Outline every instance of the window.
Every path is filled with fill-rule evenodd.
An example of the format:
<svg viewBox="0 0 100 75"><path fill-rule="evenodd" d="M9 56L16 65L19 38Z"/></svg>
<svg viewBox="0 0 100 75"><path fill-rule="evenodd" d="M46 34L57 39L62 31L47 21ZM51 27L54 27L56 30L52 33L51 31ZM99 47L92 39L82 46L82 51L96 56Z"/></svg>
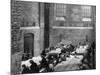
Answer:
<svg viewBox="0 0 100 75"><path fill-rule="evenodd" d="M82 13L82 17L91 17L91 6L81 6Z"/></svg>
<svg viewBox="0 0 100 75"><path fill-rule="evenodd" d="M65 21L65 20L66 16L65 18L66 14L66 5L64 4L55 4L55 18L58 22L58 20L61 21Z"/></svg>

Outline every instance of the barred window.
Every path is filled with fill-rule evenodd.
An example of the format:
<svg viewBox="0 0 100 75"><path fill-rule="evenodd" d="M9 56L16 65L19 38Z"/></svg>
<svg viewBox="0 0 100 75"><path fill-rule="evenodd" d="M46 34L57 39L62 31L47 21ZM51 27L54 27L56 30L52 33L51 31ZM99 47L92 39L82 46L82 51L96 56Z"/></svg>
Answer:
<svg viewBox="0 0 100 75"><path fill-rule="evenodd" d="M85 17L91 17L91 6L81 6L82 12L82 16Z"/></svg>
<svg viewBox="0 0 100 75"><path fill-rule="evenodd" d="M88 21L86 22L91 21L91 6L81 6L82 12L82 16L81 14L82 18L82 21Z"/></svg>
<svg viewBox="0 0 100 75"><path fill-rule="evenodd" d="M71 16L73 21L79 22L83 21L82 22L84 21L85 22L91 21L91 6L82 6L84 5L80 6L75 5L74 7L73 5L72 12Z"/></svg>
<svg viewBox="0 0 100 75"><path fill-rule="evenodd" d="M66 5L64 4L55 4L56 16L62 16L60 17L65 16L66 16Z"/></svg>
<svg viewBox="0 0 100 75"><path fill-rule="evenodd" d="M55 4L55 11L54 9L55 15L55 19L57 20L61 20L59 21L63 20L64 21L65 20L66 12L66 5L64 4Z"/></svg>

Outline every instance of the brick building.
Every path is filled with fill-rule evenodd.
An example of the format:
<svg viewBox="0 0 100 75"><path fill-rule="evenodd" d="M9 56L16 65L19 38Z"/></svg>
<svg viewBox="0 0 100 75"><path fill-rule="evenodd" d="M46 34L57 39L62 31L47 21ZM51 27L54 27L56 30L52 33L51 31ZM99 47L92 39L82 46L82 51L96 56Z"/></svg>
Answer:
<svg viewBox="0 0 100 75"><path fill-rule="evenodd" d="M32 40L33 38L33 42L30 42L33 44L30 48L34 50L33 53L35 55L40 55L38 54L42 52L39 50L42 50L47 47L56 45L58 43L62 41L72 41L74 44L74 42L84 40L88 37L88 41L94 40L95 38L95 7L93 6L80 5L68 4L62 4L44 3L30 2L18 1L12 0L11 13L11 22L12 40L12 53L15 51L23 50L25 46L25 42L27 42L28 38L29 40L31 39ZM31 38L29 39L28 36L29 36Z"/></svg>
<svg viewBox="0 0 100 75"><path fill-rule="evenodd" d="M44 49L50 46L54 46L58 44L59 42L63 42L70 41L74 44L76 44L80 41L88 41L90 42L95 40L95 25L96 10L95 6L82 5L68 4L63 4L47 3L31 2L25 1L11 0L11 51L12 55L16 54L18 52L22 52L22 54L27 53L31 56L38 56L41 52Z"/></svg>

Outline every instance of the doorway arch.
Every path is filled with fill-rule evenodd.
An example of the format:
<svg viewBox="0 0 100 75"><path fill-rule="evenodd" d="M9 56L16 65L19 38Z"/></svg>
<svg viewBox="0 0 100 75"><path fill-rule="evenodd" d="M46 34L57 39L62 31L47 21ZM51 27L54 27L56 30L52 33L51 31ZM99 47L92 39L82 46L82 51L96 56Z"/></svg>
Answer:
<svg viewBox="0 0 100 75"><path fill-rule="evenodd" d="M30 33L26 33L28 34L24 34L24 53L28 58L34 56L34 34Z"/></svg>

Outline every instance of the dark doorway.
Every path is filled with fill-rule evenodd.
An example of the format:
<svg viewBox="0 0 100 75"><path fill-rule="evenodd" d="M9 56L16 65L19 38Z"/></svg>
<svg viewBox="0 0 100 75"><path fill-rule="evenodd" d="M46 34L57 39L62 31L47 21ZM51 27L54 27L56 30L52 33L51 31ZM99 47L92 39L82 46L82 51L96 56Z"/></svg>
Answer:
<svg viewBox="0 0 100 75"><path fill-rule="evenodd" d="M25 56L28 58L34 56L34 35L32 33L28 33L24 35L24 55L25 53L24 57Z"/></svg>
<svg viewBox="0 0 100 75"><path fill-rule="evenodd" d="M48 48L49 46L49 11L50 13L49 9L50 11L49 7L50 9L50 4L49 3L45 3L44 6L44 24L45 22L44 31L44 48Z"/></svg>

